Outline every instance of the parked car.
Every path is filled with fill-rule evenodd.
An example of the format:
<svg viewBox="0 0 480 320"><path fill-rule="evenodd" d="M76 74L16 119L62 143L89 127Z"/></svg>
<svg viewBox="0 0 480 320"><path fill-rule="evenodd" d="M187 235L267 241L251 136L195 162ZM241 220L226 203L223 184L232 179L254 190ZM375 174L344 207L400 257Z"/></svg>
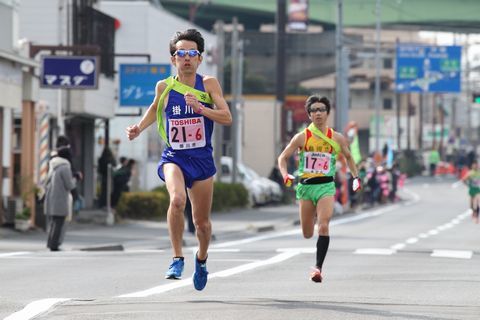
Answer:
<svg viewBox="0 0 480 320"><path fill-rule="evenodd" d="M236 181L243 184L249 193L249 201L252 206L263 205L267 203L270 199L270 193L268 188L262 180L256 178L250 174L243 164L237 162L237 174ZM220 181L224 183L232 183L232 172L233 162L231 157L227 157L223 156L225 157L221 157L222 175Z"/></svg>
<svg viewBox="0 0 480 320"><path fill-rule="evenodd" d="M260 179L264 185L265 184L267 186L269 194L270 194L270 201L274 202L278 202L282 200L283 194L283 192L281 186L276 182L268 178L260 176L260 175L251 168L245 165L244 164L245 169L256 179Z"/></svg>

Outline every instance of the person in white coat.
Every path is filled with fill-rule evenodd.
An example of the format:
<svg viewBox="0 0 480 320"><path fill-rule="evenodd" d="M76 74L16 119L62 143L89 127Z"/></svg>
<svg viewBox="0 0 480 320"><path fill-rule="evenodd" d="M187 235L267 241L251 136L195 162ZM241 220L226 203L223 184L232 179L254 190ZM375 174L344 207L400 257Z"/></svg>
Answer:
<svg viewBox="0 0 480 320"><path fill-rule="evenodd" d="M61 147L57 151L57 156L52 158L49 163L49 172L47 178L44 209L45 213L49 218L48 220L50 223L48 235L47 246L51 251L58 251L63 228L66 218L72 214L72 199L71 190L75 189L76 181L72 174L71 165L67 158L69 150Z"/></svg>

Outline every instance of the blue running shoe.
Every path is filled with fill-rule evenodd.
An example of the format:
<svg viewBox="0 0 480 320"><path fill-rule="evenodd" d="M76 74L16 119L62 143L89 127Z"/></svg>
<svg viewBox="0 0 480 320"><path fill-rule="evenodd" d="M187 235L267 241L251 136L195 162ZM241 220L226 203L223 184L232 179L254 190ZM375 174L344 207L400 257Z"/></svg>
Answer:
<svg viewBox="0 0 480 320"><path fill-rule="evenodd" d="M206 285L208 278L208 273L206 265L206 263L200 263L195 254L195 270L193 276L193 283L196 290L200 291L204 289Z"/></svg>
<svg viewBox="0 0 480 320"><path fill-rule="evenodd" d="M172 262L169 267L168 271L166 272L165 277L167 279L181 279L181 276L184 269L184 260L179 258L174 258Z"/></svg>

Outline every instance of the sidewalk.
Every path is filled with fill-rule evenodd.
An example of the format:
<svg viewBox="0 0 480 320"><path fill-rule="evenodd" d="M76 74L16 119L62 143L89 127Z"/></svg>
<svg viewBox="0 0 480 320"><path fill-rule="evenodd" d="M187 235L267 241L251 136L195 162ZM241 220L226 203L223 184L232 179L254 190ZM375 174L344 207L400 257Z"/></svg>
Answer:
<svg viewBox="0 0 480 320"><path fill-rule="evenodd" d="M142 249L147 250L170 249L167 221L154 221L124 220L116 222L113 226L106 226L107 212L100 210L92 210L90 211L81 211L68 226L64 243L61 248L65 251L80 250L129 250ZM226 241L241 233L244 234L268 231L290 227L298 223L298 206L294 204L245 209L238 209L225 212L212 212L212 228L216 241ZM47 234L42 230L38 229L21 232L0 227L0 252L25 251L39 251L47 250L45 246ZM196 238L185 229L184 238L184 245L189 246L196 245Z"/></svg>

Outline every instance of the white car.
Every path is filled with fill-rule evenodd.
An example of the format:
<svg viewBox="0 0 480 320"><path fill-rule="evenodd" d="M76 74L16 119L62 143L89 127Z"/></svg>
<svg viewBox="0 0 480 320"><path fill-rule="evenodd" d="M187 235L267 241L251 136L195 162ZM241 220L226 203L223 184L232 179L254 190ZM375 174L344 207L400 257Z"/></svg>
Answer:
<svg viewBox="0 0 480 320"><path fill-rule="evenodd" d="M236 183L242 183L249 193L249 199L250 205L254 205L253 206L266 204L269 200L269 190L265 185L260 179L256 179L252 174L247 171L243 164L237 162L237 176ZM232 183L232 158L223 156L221 159L222 173L220 181L224 183Z"/></svg>
<svg viewBox="0 0 480 320"><path fill-rule="evenodd" d="M265 177L260 176L260 175L251 168L247 166L244 165L245 168L249 173L251 175L256 179L260 179L261 182L265 185L268 190L270 198L270 201L277 202L281 201L283 196L283 192L281 186L276 182Z"/></svg>

